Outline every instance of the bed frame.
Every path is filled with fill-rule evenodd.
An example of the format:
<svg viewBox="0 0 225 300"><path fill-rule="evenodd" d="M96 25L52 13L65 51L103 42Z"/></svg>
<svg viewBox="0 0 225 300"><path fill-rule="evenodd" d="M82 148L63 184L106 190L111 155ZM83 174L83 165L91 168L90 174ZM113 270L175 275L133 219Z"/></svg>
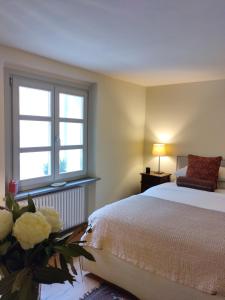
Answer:
<svg viewBox="0 0 225 300"><path fill-rule="evenodd" d="M225 298L221 296L207 294L200 291L166 279L155 274L139 268L108 253L104 252L104 250L98 250L87 247L87 250L92 253L96 260L96 262L87 261L86 259L83 259L83 270L90 272L132 293L141 300L224 300Z"/></svg>
<svg viewBox="0 0 225 300"><path fill-rule="evenodd" d="M87 247L87 250L93 254L97 262L93 262L83 259L83 269L97 275L102 278L127 290L132 293L141 300L225 300L224 297L216 295L210 295L197 290L166 279L151 272L141 269L134 265L120 259L102 250L93 249ZM187 165L187 156L177 156L177 168L181 168ZM225 167L225 161L222 161L221 165Z"/></svg>

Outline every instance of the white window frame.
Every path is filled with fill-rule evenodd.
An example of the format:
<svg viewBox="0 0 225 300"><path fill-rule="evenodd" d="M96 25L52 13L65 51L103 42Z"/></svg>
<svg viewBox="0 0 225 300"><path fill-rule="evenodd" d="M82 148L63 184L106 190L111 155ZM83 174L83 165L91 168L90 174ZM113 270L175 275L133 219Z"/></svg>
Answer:
<svg viewBox="0 0 225 300"><path fill-rule="evenodd" d="M86 174L87 170L87 92L77 90L77 89L66 88L64 87L56 86L55 89L55 152L59 153L60 150L81 149L83 149L83 170L81 171L59 174L59 155L53 155L56 157L55 166L56 166L55 173L55 179L58 180L63 179L67 179L73 177L74 175L79 176ZM71 95L82 96L84 100L83 115L83 119L65 118L60 118L59 115L59 93L63 93ZM61 146L59 140L59 125L60 121L62 122L79 123L83 124L83 145L71 146Z"/></svg>
<svg viewBox="0 0 225 300"><path fill-rule="evenodd" d="M74 180L84 177L87 173L87 123L88 125L87 113L88 91L77 88L56 84L46 81L16 75L12 75L11 78L12 83L11 87L12 103L12 164L11 177L14 179L19 181L20 190L25 190L40 187L54 182ZM51 95L51 117L33 116L25 116L19 115L19 87L22 86L50 91ZM33 147L20 149L19 142L19 120L25 120L51 121L51 146L47 147ZM19 180L20 174L19 158L21 152L34 152L36 151L51 151L51 175L42 177L23 180ZM83 115L83 119L79 119L59 118L59 93L64 93L72 95L82 96L84 100ZM83 123L83 145L75 146L60 146L59 133L59 121L78 123ZM59 150L73 149L83 149L83 170L59 174Z"/></svg>

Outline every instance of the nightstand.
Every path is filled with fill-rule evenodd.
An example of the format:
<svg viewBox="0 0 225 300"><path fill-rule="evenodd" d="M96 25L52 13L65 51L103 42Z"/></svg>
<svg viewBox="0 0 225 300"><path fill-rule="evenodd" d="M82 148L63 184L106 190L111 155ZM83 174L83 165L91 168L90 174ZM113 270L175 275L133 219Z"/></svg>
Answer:
<svg viewBox="0 0 225 300"><path fill-rule="evenodd" d="M163 183L170 182L170 175L172 174L165 173L159 174L152 172L149 174L145 173L141 173L141 192L143 192L147 189L156 185L162 184Z"/></svg>

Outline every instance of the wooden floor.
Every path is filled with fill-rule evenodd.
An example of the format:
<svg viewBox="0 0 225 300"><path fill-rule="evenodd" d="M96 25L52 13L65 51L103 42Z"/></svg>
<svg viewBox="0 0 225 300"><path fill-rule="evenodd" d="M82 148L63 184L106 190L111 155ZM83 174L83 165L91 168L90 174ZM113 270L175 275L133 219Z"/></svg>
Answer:
<svg viewBox="0 0 225 300"><path fill-rule="evenodd" d="M75 265L76 269L78 272L78 276L76 277L77 281L75 282L73 287L68 283L62 284L42 285L41 290L41 300L78 300L87 292L88 292L97 287L101 284L102 280L99 278L91 274L84 272L81 273L79 262L78 260L75 260Z"/></svg>

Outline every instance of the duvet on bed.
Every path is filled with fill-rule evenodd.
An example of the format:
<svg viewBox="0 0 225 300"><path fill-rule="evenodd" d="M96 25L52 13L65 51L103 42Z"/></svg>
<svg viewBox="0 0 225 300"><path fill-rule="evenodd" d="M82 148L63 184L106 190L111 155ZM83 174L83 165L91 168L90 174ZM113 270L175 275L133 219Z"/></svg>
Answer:
<svg viewBox="0 0 225 300"><path fill-rule="evenodd" d="M86 233L82 238L88 241L88 245L95 248L104 250L139 267L162 276L166 278L211 294L219 294L225 296L225 196L218 193L212 193L184 188L178 188L174 183L167 183L151 189L142 194L131 197L106 206L94 212L88 220L93 230Z"/></svg>

